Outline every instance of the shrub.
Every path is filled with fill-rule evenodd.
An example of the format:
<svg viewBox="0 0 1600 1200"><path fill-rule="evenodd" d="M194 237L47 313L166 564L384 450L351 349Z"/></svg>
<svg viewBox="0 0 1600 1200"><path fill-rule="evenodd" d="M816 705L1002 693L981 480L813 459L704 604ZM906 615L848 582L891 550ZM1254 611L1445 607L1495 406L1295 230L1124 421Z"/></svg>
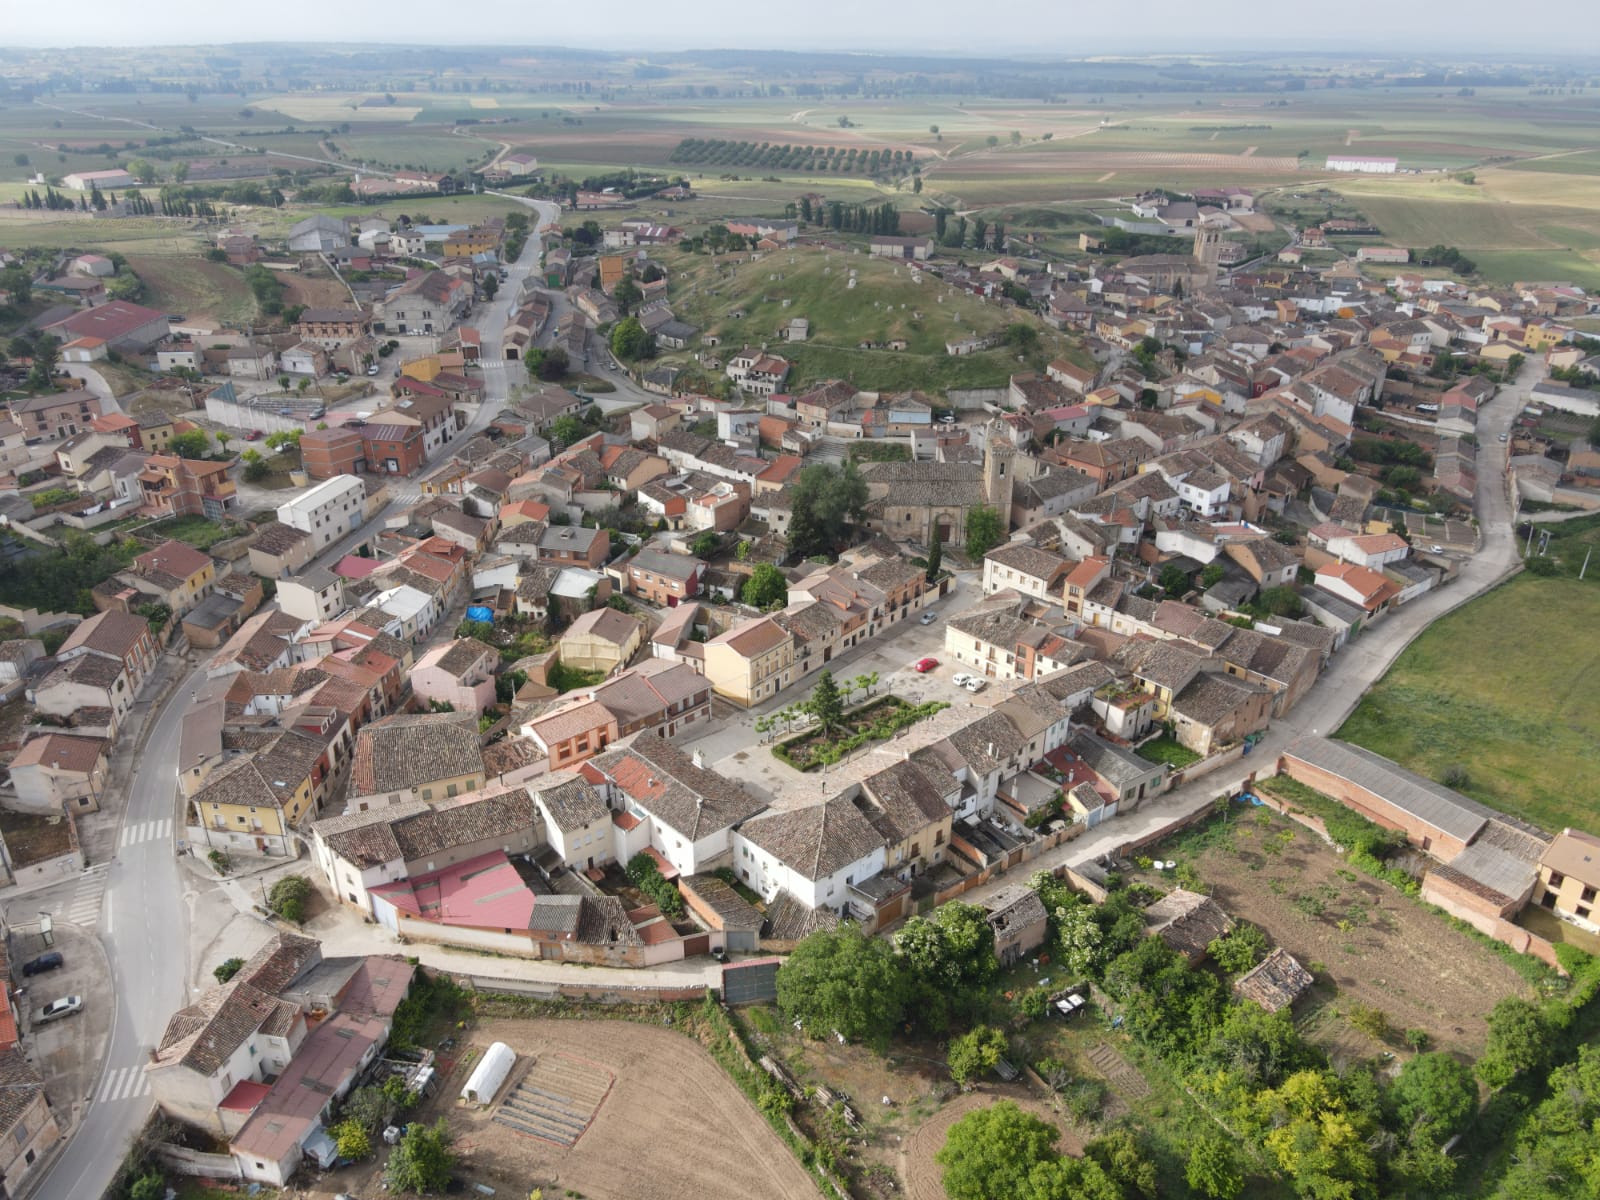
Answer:
<svg viewBox="0 0 1600 1200"><path fill-rule="evenodd" d="M1347 1014L1348 1019L1353 1027L1379 1041L1386 1041L1393 1030L1386 1013L1374 1006L1363 1004L1355 1004Z"/></svg>
<svg viewBox="0 0 1600 1200"><path fill-rule="evenodd" d="M654 858L647 853L641 852L633 857L626 866L626 873L631 882L652 900L666 917L673 918L683 915L684 910L682 896L676 887L662 875Z"/></svg>
<svg viewBox="0 0 1600 1200"><path fill-rule="evenodd" d="M230 957L213 969L213 974L219 984L224 984L233 978L244 965L244 959L237 957Z"/></svg>
<svg viewBox="0 0 1600 1200"><path fill-rule="evenodd" d="M268 894L267 907L274 915L298 925L303 923L305 916L305 906L311 895L311 886L304 876L288 875L274 883Z"/></svg>
<svg viewBox="0 0 1600 1200"><path fill-rule="evenodd" d="M225 875L229 873L231 865L228 855L221 850L213 849L206 854L208 861L219 875Z"/></svg>

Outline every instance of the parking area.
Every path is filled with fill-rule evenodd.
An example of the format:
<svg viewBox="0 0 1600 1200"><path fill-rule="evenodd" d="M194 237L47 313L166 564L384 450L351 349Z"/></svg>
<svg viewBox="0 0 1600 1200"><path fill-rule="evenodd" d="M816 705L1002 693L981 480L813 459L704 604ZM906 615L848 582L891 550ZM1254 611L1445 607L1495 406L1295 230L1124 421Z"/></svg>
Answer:
<svg viewBox="0 0 1600 1200"><path fill-rule="evenodd" d="M115 1003L109 984L105 955L93 934L61 921L54 925L54 945L47 947L36 926L13 927L8 942L17 1016L24 1053L45 1079L47 1094L63 1124L75 1123L82 1113L83 1101L94 1085L107 1050ZM78 996L82 1001L82 1010L37 1027L32 1023L41 1009L61 997ZM23 976L24 964L51 950L62 954L63 966L31 977Z"/></svg>

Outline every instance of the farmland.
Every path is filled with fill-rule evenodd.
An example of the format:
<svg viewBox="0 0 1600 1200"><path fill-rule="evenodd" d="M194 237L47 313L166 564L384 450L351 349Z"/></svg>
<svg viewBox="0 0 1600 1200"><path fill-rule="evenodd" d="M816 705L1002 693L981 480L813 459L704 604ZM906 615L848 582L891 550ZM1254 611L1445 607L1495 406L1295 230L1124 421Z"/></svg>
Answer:
<svg viewBox="0 0 1600 1200"><path fill-rule="evenodd" d="M128 263L145 284L144 303L162 310L182 314L190 318L209 317L222 322L247 321L256 314L255 302L239 268L211 262L199 257L194 246L188 245L186 253L128 253Z"/></svg>
<svg viewBox="0 0 1600 1200"><path fill-rule="evenodd" d="M1453 786L1481 802L1554 831L1570 824L1592 829L1596 822L1595 797L1600 794L1600 771L1593 750L1600 738L1600 699L1591 683L1600 665L1600 646L1584 633L1600 623L1600 590L1591 582L1522 576L1437 621L1405 651L1340 729L1339 735L1437 780L1456 767L1467 777Z"/></svg>

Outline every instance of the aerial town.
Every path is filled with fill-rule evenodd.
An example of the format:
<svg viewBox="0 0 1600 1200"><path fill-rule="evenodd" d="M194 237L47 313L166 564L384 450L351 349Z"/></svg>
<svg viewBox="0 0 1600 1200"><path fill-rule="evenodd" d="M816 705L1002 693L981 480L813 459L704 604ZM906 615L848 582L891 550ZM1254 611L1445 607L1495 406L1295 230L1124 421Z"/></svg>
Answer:
<svg viewBox="0 0 1600 1200"><path fill-rule="evenodd" d="M43 1200L466 1194L545 1197L1121 1198L1590 1196L1600 1139L1600 783L1591 554L1600 534L1600 105L1561 59L1505 66L1212 63L952 62L949 85L890 55L869 83L826 56L595 57L386 48L369 63L289 46L188 47L136 68L113 51L19 52L0 66L0 1035L0 1197ZM1043 79L1050 102L1004 98Z"/></svg>

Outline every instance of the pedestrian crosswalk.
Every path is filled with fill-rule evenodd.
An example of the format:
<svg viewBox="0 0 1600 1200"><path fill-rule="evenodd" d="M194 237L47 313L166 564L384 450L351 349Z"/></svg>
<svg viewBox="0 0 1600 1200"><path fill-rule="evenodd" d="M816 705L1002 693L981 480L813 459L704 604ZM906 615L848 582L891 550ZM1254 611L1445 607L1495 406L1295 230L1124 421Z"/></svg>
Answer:
<svg viewBox="0 0 1600 1200"><path fill-rule="evenodd" d="M122 829L119 846L124 848L148 841L171 838L173 830L173 818L165 818L138 822L128 822Z"/></svg>
<svg viewBox="0 0 1600 1200"><path fill-rule="evenodd" d="M108 1069L103 1075L100 1087L95 1097L96 1101L102 1103L125 1101L149 1096L152 1090L142 1063L129 1067Z"/></svg>
<svg viewBox="0 0 1600 1200"><path fill-rule="evenodd" d="M65 919L73 924L92 927L98 923L104 892L106 887L109 864L99 863L86 869L80 877L66 906Z"/></svg>

